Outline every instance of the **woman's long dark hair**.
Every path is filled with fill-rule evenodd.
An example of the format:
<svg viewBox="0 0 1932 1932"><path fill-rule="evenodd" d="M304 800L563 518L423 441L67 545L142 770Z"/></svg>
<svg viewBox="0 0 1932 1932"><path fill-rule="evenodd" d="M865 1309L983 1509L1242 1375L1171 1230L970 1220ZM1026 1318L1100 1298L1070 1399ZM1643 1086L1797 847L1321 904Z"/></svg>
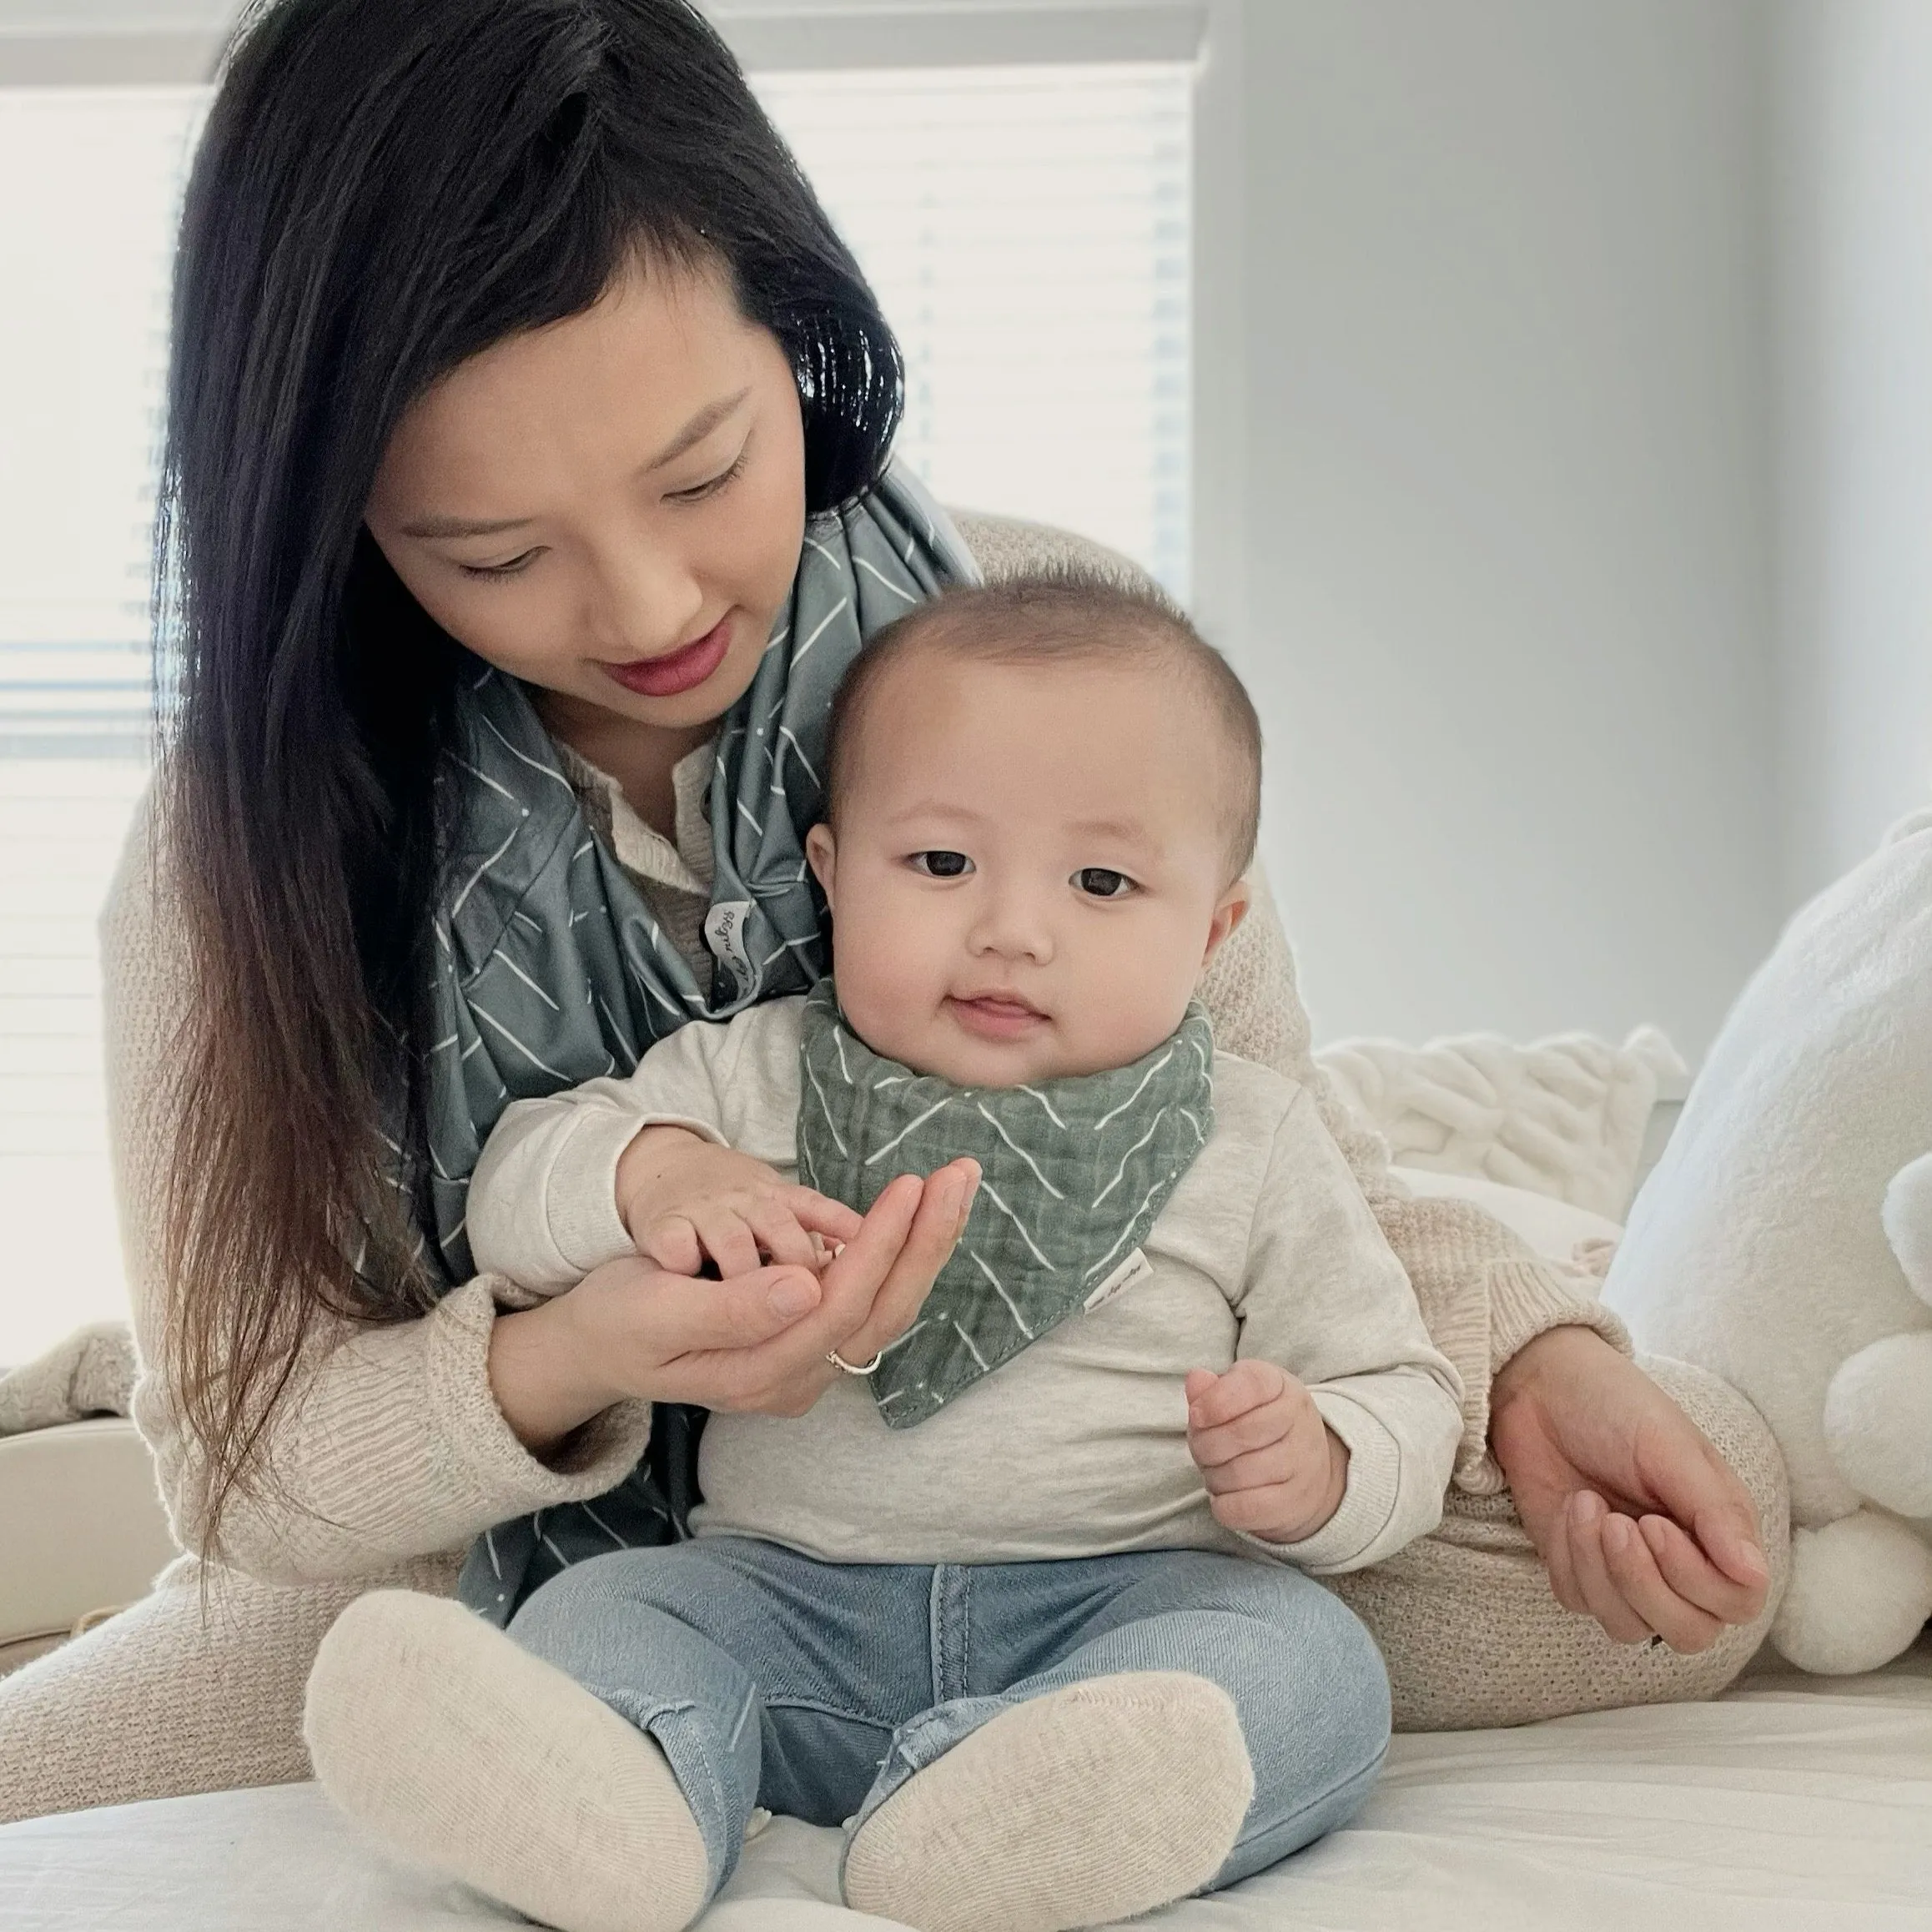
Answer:
<svg viewBox="0 0 1932 1932"><path fill-rule="evenodd" d="M267 1477L266 1425L296 1378L322 1316L395 1321L425 1307L437 1285L412 1264L409 1211L379 1209L381 1103L419 1092L418 1015L440 859L431 789L462 654L406 592L361 526L379 460L401 412L444 372L496 341L588 309L634 254L656 266L722 264L747 319L771 329L792 360L804 415L808 509L846 501L876 480L903 405L902 360L861 274L717 34L685 0L277 0L253 10L232 49L190 176L177 263L160 548L164 623L178 694L164 724L163 826L192 952L194 1000L182 1054L163 1262L169 1301L166 1375L207 1467L199 1541L212 1551L229 1498ZM357 1269L349 1229L371 1220L375 1249Z"/></svg>

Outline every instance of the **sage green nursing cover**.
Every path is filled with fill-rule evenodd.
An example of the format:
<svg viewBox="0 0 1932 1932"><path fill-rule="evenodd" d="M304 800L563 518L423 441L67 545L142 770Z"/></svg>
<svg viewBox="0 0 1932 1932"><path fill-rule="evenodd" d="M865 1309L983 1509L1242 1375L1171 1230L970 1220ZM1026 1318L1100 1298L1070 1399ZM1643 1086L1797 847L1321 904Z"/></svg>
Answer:
<svg viewBox="0 0 1932 1932"><path fill-rule="evenodd" d="M1212 1034L1205 1009L1192 1003L1180 1029L1150 1053L1120 1069L1009 1088L959 1087L875 1054L843 1021L831 979L817 984L803 1005L797 1166L806 1185L863 1213L900 1174L928 1174L961 1155L977 1160L983 1175L965 1229L911 1329L885 1350L870 1379L879 1415L893 1428L910 1428L1102 1295L1135 1253L1212 1132Z"/></svg>
<svg viewBox="0 0 1932 1932"><path fill-rule="evenodd" d="M711 969L701 980L654 917L642 893L588 825L558 754L522 684L480 664L458 698L455 750L438 778L447 883L435 918L432 1034L424 1072L428 1171L417 1172L395 1135L400 1184L418 1210L424 1263L449 1286L474 1273L465 1226L466 1187L488 1134L508 1104L632 1070L644 1050L691 1019L722 1020L757 1001L809 989L828 963L823 903L803 856L804 836L820 817L831 696L864 640L952 581L977 581L977 568L949 521L908 474L894 467L865 498L809 521L793 589L748 690L721 724L707 800L716 872L705 928ZM647 1463L594 1505L562 1505L493 1530L474 1547L460 1589L465 1600L498 1622L556 1568L595 1553L679 1535L695 1495L695 1441L702 1412L659 1406Z"/></svg>

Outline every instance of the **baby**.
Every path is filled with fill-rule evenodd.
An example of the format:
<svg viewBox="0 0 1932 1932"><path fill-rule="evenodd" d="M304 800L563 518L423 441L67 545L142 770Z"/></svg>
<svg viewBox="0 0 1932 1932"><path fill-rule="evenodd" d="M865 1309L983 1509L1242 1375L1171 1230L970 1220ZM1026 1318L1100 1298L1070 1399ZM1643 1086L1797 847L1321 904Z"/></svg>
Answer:
<svg viewBox="0 0 1932 1932"><path fill-rule="evenodd" d="M847 1827L842 1885L853 1907L918 1928L1031 1932L1105 1923L1257 1871L1346 1820L1366 1797L1387 1743L1387 1684L1367 1633L1313 1577L1380 1562L1436 1525L1460 1426L1457 1378L1428 1341L1408 1284L1305 1091L1215 1047L1193 989L1245 908L1259 812L1260 728L1235 673L1163 601L1071 576L947 593L878 636L853 667L833 712L828 813L807 849L834 918L835 980L664 1040L632 1074L509 1109L470 1187L468 1232L479 1266L552 1294L636 1250L683 1272L825 1263L827 1240L895 1180L969 1159L980 1173L958 1245L913 1325L795 1418L720 1412L707 1426L692 1541L591 1558L541 1586L501 1636L471 1619L425 1709L395 1715L396 1749L431 1750L460 1707L510 1711L534 1827L516 1846L466 1841L459 1822L395 1819L318 1753L331 1792L390 1837L551 1923L573 1929L682 1927L731 1874L756 1807Z"/></svg>

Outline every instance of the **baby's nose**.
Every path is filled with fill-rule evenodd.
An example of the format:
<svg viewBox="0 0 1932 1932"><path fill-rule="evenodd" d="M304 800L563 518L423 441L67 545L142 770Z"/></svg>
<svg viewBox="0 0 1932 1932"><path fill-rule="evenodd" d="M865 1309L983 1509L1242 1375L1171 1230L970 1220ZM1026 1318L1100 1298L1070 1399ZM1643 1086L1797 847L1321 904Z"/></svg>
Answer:
<svg viewBox="0 0 1932 1932"><path fill-rule="evenodd" d="M971 938L974 951L1044 963L1052 958L1055 948L1051 920L1029 893L1010 891L989 894L984 903Z"/></svg>

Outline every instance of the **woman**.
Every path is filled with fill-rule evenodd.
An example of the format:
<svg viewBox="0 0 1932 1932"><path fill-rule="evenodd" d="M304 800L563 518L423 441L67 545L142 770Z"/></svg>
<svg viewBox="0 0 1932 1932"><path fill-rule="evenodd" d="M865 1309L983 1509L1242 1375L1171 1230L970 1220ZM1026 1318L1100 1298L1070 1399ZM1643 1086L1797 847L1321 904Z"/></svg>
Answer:
<svg viewBox="0 0 1932 1932"><path fill-rule="evenodd" d="M177 284L165 512L183 679L153 818L138 827L103 924L114 1138L145 1372L135 1402L186 1557L146 1602L0 1686L0 1815L304 1775L296 1718L308 1660L340 1605L377 1582L451 1589L496 1617L576 1554L676 1532L702 1408L795 1412L908 1323L952 1240L956 1202L911 1200L886 1249L846 1251L804 1307L776 1301L768 1271L719 1284L624 1264L555 1302L521 1309L501 1280L470 1278L460 1200L470 1161L502 1104L625 1064L672 1025L806 984L824 959L822 912L796 859L813 815L827 694L864 636L907 601L1013 550L1011 526L969 524L967 542L883 464L901 405L899 353L857 270L713 33L682 0L284 0L260 14L232 56L187 197ZM1713 1692L1754 1647L1784 1546L1776 1454L1746 1406L1708 1378L1672 1382L1758 1491L1623 1354L1617 1326L1474 1209L1406 1198L1313 1069L1285 943L1264 893L1202 987L1221 1042L1311 1085L1468 1391L1464 1449L1442 1533L1347 1589L1390 1658L1400 1723L1438 1727Z"/></svg>

